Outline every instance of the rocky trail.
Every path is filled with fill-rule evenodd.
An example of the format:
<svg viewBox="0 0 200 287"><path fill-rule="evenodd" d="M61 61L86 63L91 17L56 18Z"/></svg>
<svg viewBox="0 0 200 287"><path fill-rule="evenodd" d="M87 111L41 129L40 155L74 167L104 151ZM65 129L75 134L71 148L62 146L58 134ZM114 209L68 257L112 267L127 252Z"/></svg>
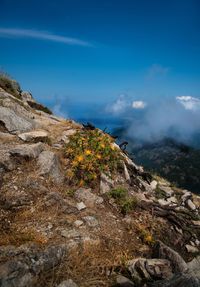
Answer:
<svg viewBox="0 0 200 287"><path fill-rule="evenodd" d="M73 121L59 118L51 114L49 110L36 102L30 93L18 90L16 97L0 87L0 287L23 287L40 286L63 287L120 286L170 286L195 287L200 285L200 197L193 195L190 191L177 188L163 178L155 177L144 171L142 167L138 166L114 143L112 147L120 156L120 168L110 177L103 172L89 186L72 181L69 177L68 172L70 162L65 153L66 145L70 143L73 135L84 132L86 128L80 124ZM103 136L103 131L97 131Z"/></svg>

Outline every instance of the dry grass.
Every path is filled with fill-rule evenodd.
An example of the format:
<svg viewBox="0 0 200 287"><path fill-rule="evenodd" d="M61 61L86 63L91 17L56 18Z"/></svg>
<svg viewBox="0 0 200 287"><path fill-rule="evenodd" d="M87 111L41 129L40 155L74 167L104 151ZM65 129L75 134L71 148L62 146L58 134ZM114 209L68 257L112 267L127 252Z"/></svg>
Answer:
<svg viewBox="0 0 200 287"><path fill-rule="evenodd" d="M25 230L20 231L11 229L9 233L2 232L0 238L0 246L6 245L10 245L19 246L28 242L34 242L38 244L46 244L47 242L47 238L43 235L32 228L28 228Z"/></svg>
<svg viewBox="0 0 200 287"><path fill-rule="evenodd" d="M59 267L55 269L53 273L50 277L46 273L47 277L42 278L42 281L44 281L46 285L42 285L40 286L52 287L64 280L72 278L80 287L96 287L113 286L115 283L115 278L117 273L122 272L122 273L126 272L126 264L128 260L133 259L133 257L129 250L126 250L120 246L110 245L110 246L102 244L97 246L95 245L88 244L83 246L85 247L77 250L72 250Z"/></svg>

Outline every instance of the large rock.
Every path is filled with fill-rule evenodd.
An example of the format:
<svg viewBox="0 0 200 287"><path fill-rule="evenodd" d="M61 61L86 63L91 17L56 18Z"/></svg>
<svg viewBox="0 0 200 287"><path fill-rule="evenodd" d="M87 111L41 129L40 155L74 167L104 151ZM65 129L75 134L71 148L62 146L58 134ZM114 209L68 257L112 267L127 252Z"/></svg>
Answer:
<svg viewBox="0 0 200 287"><path fill-rule="evenodd" d="M62 183L64 179L64 178L61 172L60 165L58 157L54 152L50 151L43 151L39 156L38 161L39 169L39 173L40 175L49 176L57 183Z"/></svg>
<svg viewBox="0 0 200 287"><path fill-rule="evenodd" d="M9 171L13 170L14 169L16 165L15 164L12 160L9 152L5 150L0 150L0 169L2 172Z"/></svg>
<svg viewBox="0 0 200 287"><path fill-rule="evenodd" d="M44 149L44 147L42 143L38 143L29 145L26 144L18 145L15 147L9 150L9 153L13 156L21 157L26 159L27 158L31 159L33 158L37 158L39 155Z"/></svg>
<svg viewBox="0 0 200 287"><path fill-rule="evenodd" d="M0 106L0 121L2 121L4 123L7 130L12 133L22 132L29 131L35 127L35 125L34 121L28 118L26 118L17 114L15 111L9 108Z"/></svg>
<svg viewBox="0 0 200 287"><path fill-rule="evenodd" d="M24 141L27 142L48 142L49 138L48 137L48 132L43 130L36 130L34 131L28 132L19 134L18 137Z"/></svg>
<svg viewBox="0 0 200 287"><path fill-rule="evenodd" d="M171 266L170 261L165 259L150 259L138 258L128 262L128 269L134 281L141 282L145 279L147 281L152 281L152 279L161 279L166 279L170 278L174 275L173 274Z"/></svg>
<svg viewBox="0 0 200 287"><path fill-rule="evenodd" d="M160 241L158 241L155 247L155 256L162 259L166 259L170 261L173 267L173 272L176 273L184 273L188 271L188 267L186 263L180 255L175 251Z"/></svg>
<svg viewBox="0 0 200 287"><path fill-rule="evenodd" d="M187 263L188 267L191 272L193 272L193 273L200 281L200 256L195 257L192 261L191 261Z"/></svg>
<svg viewBox="0 0 200 287"><path fill-rule="evenodd" d="M157 281L151 284L148 284L148 286L155 287L199 287L200 285L200 284L199 280L195 277L194 277L190 274L178 274L169 279L170 280L165 280Z"/></svg>
<svg viewBox="0 0 200 287"><path fill-rule="evenodd" d="M0 265L0 286L5 287L25 287L40 286L39 282L37 282L38 276L43 272L50 272L51 269L58 265L61 261L66 252L66 248L63 244L59 246L50 246L42 251L35 247L30 248L25 246L24 249L21 245L15 252L16 256L10 256L10 258L7 262Z"/></svg>

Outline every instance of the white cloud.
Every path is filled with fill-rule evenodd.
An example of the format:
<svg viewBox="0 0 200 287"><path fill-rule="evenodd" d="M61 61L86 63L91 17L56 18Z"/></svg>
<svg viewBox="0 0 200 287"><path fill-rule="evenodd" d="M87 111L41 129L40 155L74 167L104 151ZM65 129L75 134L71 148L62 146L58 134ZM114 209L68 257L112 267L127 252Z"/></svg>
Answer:
<svg viewBox="0 0 200 287"><path fill-rule="evenodd" d="M176 100L182 105L183 105L186 110L199 110L200 108L200 99L192 97L193 96L179 96L175 98L177 99Z"/></svg>
<svg viewBox="0 0 200 287"><path fill-rule="evenodd" d="M122 94L123 95L120 95L118 99L113 103L110 106L110 104L106 107L106 111L109 112L113 113L114 114L119 114L125 112L128 107L130 106L130 102L128 100L126 95Z"/></svg>
<svg viewBox="0 0 200 287"><path fill-rule="evenodd" d="M143 101L133 101L132 104L132 108L135 109L144 109L145 108L147 104Z"/></svg>
<svg viewBox="0 0 200 287"><path fill-rule="evenodd" d="M92 44L88 42L80 40L81 39L66 37L67 36L62 36L45 31L41 31L28 29L6 28L0 28L0 37L7 37L28 38L32 38L37 39L50 41L63 43L67 45L89 46L92 46Z"/></svg>

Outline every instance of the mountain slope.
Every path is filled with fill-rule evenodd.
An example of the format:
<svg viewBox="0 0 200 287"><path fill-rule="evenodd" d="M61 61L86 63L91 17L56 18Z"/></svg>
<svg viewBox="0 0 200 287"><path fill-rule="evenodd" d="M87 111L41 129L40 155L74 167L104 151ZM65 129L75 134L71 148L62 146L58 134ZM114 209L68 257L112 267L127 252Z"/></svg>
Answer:
<svg viewBox="0 0 200 287"><path fill-rule="evenodd" d="M0 280L0 286L6 287L45 286L166 286L176 286L178 280L182 286L199 286L200 274L199 266L200 236L199 197L188 191L172 187L170 183L161 178L155 178L138 166L125 154L108 134L89 126L83 126L71 120L61 119L41 110L41 105L35 102L30 94L19 91L18 98L0 88L0 121L1 125L0 140Z"/></svg>

